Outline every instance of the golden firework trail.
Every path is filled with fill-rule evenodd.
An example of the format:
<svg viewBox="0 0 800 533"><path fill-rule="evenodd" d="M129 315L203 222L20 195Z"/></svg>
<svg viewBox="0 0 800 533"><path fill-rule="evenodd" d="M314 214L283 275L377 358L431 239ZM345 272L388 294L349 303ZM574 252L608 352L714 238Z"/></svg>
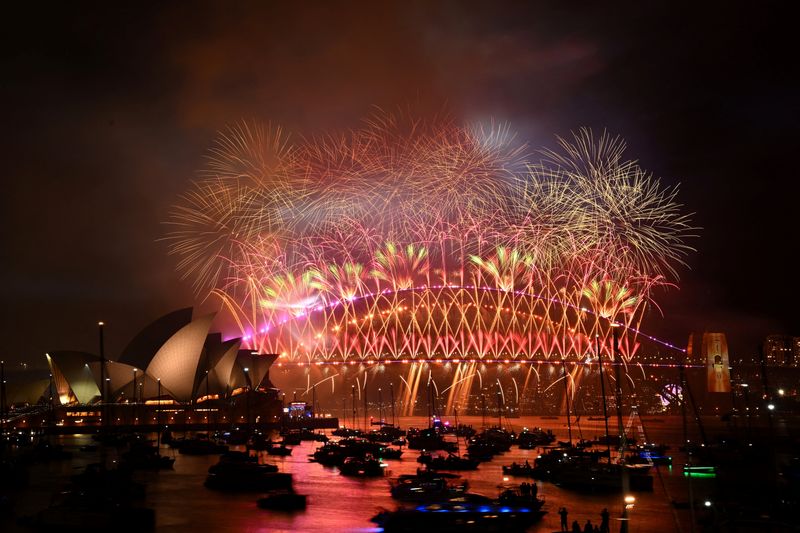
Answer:
<svg viewBox="0 0 800 533"><path fill-rule="evenodd" d="M291 141L280 128L242 124L222 132L210 153L207 166L170 213L166 238L180 270L202 297L219 297L251 349L278 354L287 362L409 362L403 405L411 410L428 361L454 362L447 406L463 401L482 363L596 357L595 337L599 340L600 354L612 352L611 323L625 326L619 349L628 362L641 346L638 329L647 310L656 307L657 289L674 285L696 229L678 201L678 187L668 187L626 157L621 139L583 129L534 158L506 125L470 126L445 116L427 120L405 113L377 113L353 131ZM530 366L522 391L530 381Z"/></svg>

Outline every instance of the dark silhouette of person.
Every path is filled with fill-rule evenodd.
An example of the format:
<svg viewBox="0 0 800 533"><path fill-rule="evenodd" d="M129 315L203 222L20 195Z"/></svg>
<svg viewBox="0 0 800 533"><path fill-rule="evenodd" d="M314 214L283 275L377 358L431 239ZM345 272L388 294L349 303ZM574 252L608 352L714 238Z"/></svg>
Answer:
<svg viewBox="0 0 800 533"><path fill-rule="evenodd" d="M601 513L601 523L599 529L600 533L610 533L609 517L609 513L607 509L608 508L604 508Z"/></svg>
<svg viewBox="0 0 800 533"><path fill-rule="evenodd" d="M585 533L593 533L593 527L590 520L588 518L583 530L584 532Z"/></svg>
<svg viewBox="0 0 800 533"><path fill-rule="evenodd" d="M568 531L568 513L567 508L563 507L559 509L558 514L560 515L561 527L561 531Z"/></svg>
<svg viewBox="0 0 800 533"><path fill-rule="evenodd" d="M574 520L572 524L572 533L582 533L582 531L579 522L576 520Z"/></svg>

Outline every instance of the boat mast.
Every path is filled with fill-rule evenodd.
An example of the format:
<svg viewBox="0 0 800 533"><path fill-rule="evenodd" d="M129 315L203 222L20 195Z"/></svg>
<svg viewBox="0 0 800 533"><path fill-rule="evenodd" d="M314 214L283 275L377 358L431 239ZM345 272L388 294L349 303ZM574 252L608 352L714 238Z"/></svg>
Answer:
<svg viewBox="0 0 800 533"><path fill-rule="evenodd" d="M366 374L365 376L364 389L363 393L364 397L364 429L365 435L369 431L368 422L368 416L367 393L367 389Z"/></svg>
<svg viewBox="0 0 800 533"><path fill-rule="evenodd" d="M482 412L482 427L485 428L486 426L486 410L487 412L485 394L483 393L481 394Z"/></svg>
<svg viewBox="0 0 800 533"><path fill-rule="evenodd" d="M618 332L619 324L612 324L615 380L618 428L619 434L619 453L621 458L624 453L624 449L626 445L622 411L621 366L619 350L619 343Z"/></svg>
<svg viewBox="0 0 800 533"><path fill-rule="evenodd" d="M101 431L104 432L107 425L108 415L106 392L106 362L104 350L104 322L98 322L99 338L100 364L100 391L101 413L102 418Z"/></svg>
<svg viewBox="0 0 800 533"><path fill-rule="evenodd" d="M569 397L568 376L565 361L562 357L562 371L564 383L565 391L565 397L566 411L568 430L568 437L570 446L572 446L571 418Z"/></svg>
<svg viewBox="0 0 800 533"><path fill-rule="evenodd" d="M48 417L50 426L52 427L54 423L54 387L54 378L52 372L49 375L49 392Z"/></svg>
<svg viewBox="0 0 800 533"><path fill-rule="evenodd" d="M625 433L623 424L622 415L621 363L619 351L619 344L618 331L621 325L616 323L611 323L613 335L613 347L615 372L617 413L619 436L619 459L624 461L624 452L626 445ZM630 487L629 472L623 463L621 470L622 481L622 488L623 494L628 494ZM621 533L628 533L627 507L623 507L621 529Z"/></svg>
<svg viewBox="0 0 800 533"><path fill-rule="evenodd" d="M378 390L378 400L379 418L379 422L381 422L381 428L383 425L384 417L383 413L382 396L382 390L380 387Z"/></svg>
<svg viewBox="0 0 800 533"><path fill-rule="evenodd" d="M603 363L600 350L599 338L599 334L596 334L596 354L598 359L599 373L601 388L605 433L605 438L607 445L608 461L611 462L610 446L610 442L608 424L607 403L606 399L605 384L603 373Z"/></svg>
<svg viewBox="0 0 800 533"><path fill-rule="evenodd" d="M427 396L428 416L428 420L429 428L433 427L432 426L432 408L431 401L432 403L431 396L431 385L430 380L427 385Z"/></svg>
<svg viewBox="0 0 800 533"><path fill-rule="evenodd" d="M0 440L5 439L5 430L6 422L5 424L6 412L6 390L4 368L4 361L0 361Z"/></svg>
<svg viewBox="0 0 800 533"><path fill-rule="evenodd" d="M685 375L684 362L679 363L679 381L681 389L680 401L682 417L683 437L684 446L687 455L688 475L688 485L689 505L691 517L690 526L690 531L693 533L695 529L695 517L692 478L692 452L690 443L688 437L688 430L686 412L686 402L687 380Z"/></svg>
<svg viewBox="0 0 800 533"><path fill-rule="evenodd" d="M455 425L456 437L456 441L457 449L456 453L460 458L460 443L459 436L460 430L458 420L458 408L454 406Z"/></svg>
<svg viewBox="0 0 800 533"><path fill-rule="evenodd" d="M356 402L355 389L355 385L352 385L352 422L353 422L352 426L354 430L356 427L356 421L357 411Z"/></svg>
<svg viewBox="0 0 800 533"><path fill-rule="evenodd" d="M392 425L396 427L395 420L395 403L393 389L393 385L394 384L390 383L391 406L392 418Z"/></svg>
<svg viewBox="0 0 800 533"><path fill-rule="evenodd" d="M498 383L497 401L498 415L498 428L502 428L502 393L500 388L500 384Z"/></svg>

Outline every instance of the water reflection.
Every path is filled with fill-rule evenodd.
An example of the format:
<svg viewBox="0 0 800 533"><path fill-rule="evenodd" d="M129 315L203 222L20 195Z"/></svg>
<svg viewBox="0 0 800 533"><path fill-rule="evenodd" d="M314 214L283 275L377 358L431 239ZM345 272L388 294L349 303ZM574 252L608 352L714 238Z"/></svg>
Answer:
<svg viewBox="0 0 800 533"><path fill-rule="evenodd" d="M388 478L352 478L340 475L337 469L310 462L308 457L321 443L305 441L287 457L271 456L262 451L259 461L277 464L281 471L293 473L296 492L309 495L307 511L284 513L259 509L256 505L257 494L230 494L213 491L203 486L208 467L217 462L217 456L195 456L177 455L173 471L137 473L137 479L147 484L147 504L155 508L158 531L168 532L225 531L271 532L290 531L376 531L369 519L381 509L394 509L398 503L390 497ZM676 531L676 520L688 531L688 511L674 509L670 500L687 500L686 480L682 474L683 456L678 450L682 434L680 417L664 417L663 421L648 428L650 441L670 444L675 466L657 468L653 493L637 493L635 507L629 511L630 532ZM569 510L569 523L577 519L582 526L588 518L594 524L599 523L601 510L607 507L612 517L612 531L617 531L624 504L622 494L584 494L561 489L551 484L539 482L539 495L546 499L544 519L529 530L536 532L552 532L560 529L558 511L563 506ZM86 464L97 460L97 453L79 452L78 447L91 441L88 436L65 436L61 441L76 452L72 462L36 466L32 475L32 485L20 496L16 509L18 515L34 512L47 504L53 492L68 481L68 477ZM477 471L461 472L473 492L495 497L504 479L501 467L514 461L534 463L537 450L521 450L516 446L490 463L482 463ZM511 419L510 427L518 431L525 427L541 426L554 431L561 441L567 437L563 419L552 420L535 417ZM389 477L416 473L418 451L407 450L401 460L387 460ZM593 438L603 433L601 422L589 422L580 428L580 437ZM701 502L712 481L699 479L694 482L695 497ZM401 421L401 427L426 425L425 418L406 418ZM460 417L460 422L480 427L481 417ZM511 482L523 482L523 478L506 478ZM163 453L174 453L165 447Z"/></svg>

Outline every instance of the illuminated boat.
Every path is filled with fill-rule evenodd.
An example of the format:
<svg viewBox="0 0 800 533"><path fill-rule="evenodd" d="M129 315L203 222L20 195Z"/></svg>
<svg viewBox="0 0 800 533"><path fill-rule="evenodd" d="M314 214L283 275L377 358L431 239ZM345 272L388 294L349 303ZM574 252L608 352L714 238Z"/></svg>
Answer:
<svg viewBox="0 0 800 533"><path fill-rule="evenodd" d="M661 466L672 466L672 457L657 453L657 452L644 449L639 449L634 454L626 456L625 460L627 464L649 464Z"/></svg>
<svg viewBox="0 0 800 533"><path fill-rule="evenodd" d="M523 532L541 518L544 513L537 508L483 503L455 502L442 502L421 505L409 508L399 508L394 511L384 511L370 519L386 532L422 531L453 532Z"/></svg>
<svg viewBox="0 0 800 533"><path fill-rule="evenodd" d="M428 502L449 500L461 497L467 492L467 486L466 482L457 483L459 475L422 471L415 475L401 475L391 486L391 494L393 498L403 501L420 502Z"/></svg>
<svg viewBox="0 0 800 533"><path fill-rule="evenodd" d="M368 455L364 458L354 457L347 457L339 467L340 474L349 476L374 477L383 476L387 465L378 459Z"/></svg>
<svg viewBox="0 0 800 533"><path fill-rule="evenodd" d="M373 425L380 425L380 429L371 431L366 436L367 439L374 442L391 443L406 435L406 431L399 428L389 423L381 422L373 422Z"/></svg>
<svg viewBox="0 0 800 533"><path fill-rule="evenodd" d="M453 454L448 454L447 457L438 455L431 458L427 465L428 469L433 470L454 470L458 471L465 470L474 470L478 468L479 464L478 460L468 457L464 457Z"/></svg>
<svg viewBox="0 0 800 533"><path fill-rule="evenodd" d="M336 429L331 432L331 435L345 438L350 437L358 437L362 436L363 432L361 430L352 428L341 427Z"/></svg>
<svg viewBox="0 0 800 533"><path fill-rule="evenodd" d="M382 445L382 444L369 442L363 439L353 439L349 438L334 442L330 442L319 448L314 452L313 457L314 461L327 466L340 466L346 458L351 457L363 458L368 454L381 459L399 459L402 454L402 450Z"/></svg>
<svg viewBox="0 0 800 533"><path fill-rule="evenodd" d="M701 477L711 477L716 475L716 467L711 465L700 465L684 464L683 469L684 476Z"/></svg>
<svg viewBox="0 0 800 533"><path fill-rule="evenodd" d="M407 433L406 438L409 449L428 450L443 450L451 452L456 451L457 447L455 442L446 441L442 433L433 428L418 430L411 428Z"/></svg>
<svg viewBox="0 0 800 533"><path fill-rule="evenodd" d="M515 443L522 449L531 449L550 444L555 441L555 435L549 430L546 431L541 428L536 428L530 429L526 428L516 436Z"/></svg>

